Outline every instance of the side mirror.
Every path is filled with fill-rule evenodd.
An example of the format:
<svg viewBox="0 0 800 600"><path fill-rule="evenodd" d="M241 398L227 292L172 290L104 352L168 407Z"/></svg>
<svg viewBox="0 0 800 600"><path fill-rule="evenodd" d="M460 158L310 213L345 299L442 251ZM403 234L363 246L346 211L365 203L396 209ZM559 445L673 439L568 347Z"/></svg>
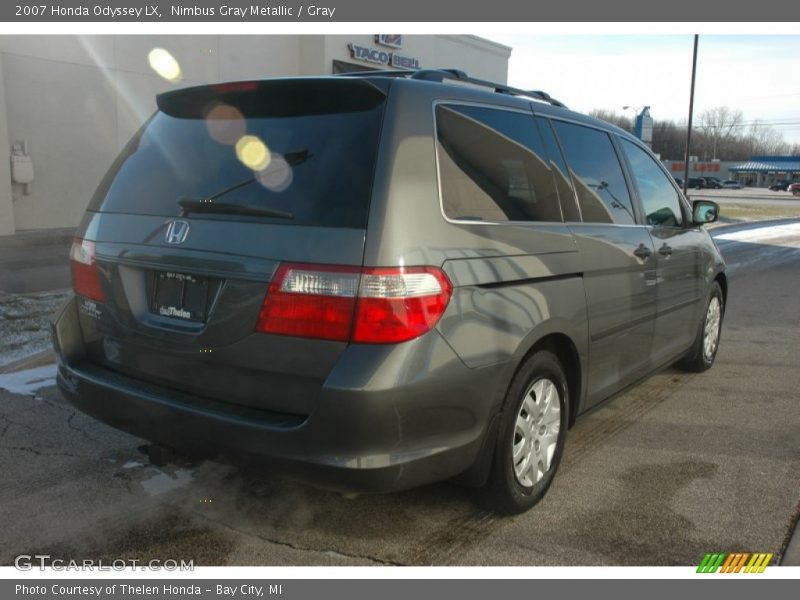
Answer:
<svg viewBox="0 0 800 600"><path fill-rule="evenodd" d="M693 223L696 225L702 225L715 222L718 220L719 214L719 205L715 202L704 200L698 200L693 203Z"/></svg>

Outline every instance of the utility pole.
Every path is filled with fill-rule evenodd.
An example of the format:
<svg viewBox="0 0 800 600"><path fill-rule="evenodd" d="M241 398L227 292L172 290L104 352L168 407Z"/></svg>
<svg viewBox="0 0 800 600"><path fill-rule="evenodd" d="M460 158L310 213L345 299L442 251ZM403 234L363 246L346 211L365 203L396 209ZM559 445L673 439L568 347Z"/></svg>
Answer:
<svg viewBox="0 0 800 600"><path fill-rule="evenodd" d="M686 146L684 178L683 189L684 195L688 195L689 163L693 113L693 108L695 88L696 67L699 35L695 33L694 38L694 44L691 83L689 111Z"/></svg>

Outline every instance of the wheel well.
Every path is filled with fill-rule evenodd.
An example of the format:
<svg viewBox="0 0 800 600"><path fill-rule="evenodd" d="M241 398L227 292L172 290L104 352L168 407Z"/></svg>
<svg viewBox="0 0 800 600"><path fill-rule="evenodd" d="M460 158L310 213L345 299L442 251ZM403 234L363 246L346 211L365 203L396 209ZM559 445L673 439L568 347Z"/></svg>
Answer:
<svg viewBox="0 0 800 600"><path fill-rule="evenodd" d="M564 368L569 389L570 404L569 409L569 426L574 425L581 391L581 365L577 349L572 341L568 336L558 333L554 333L546 336L535 343L526 356L530 356L539 350L548 350L557 356Z"/></svg>
<svg viewBox="0 0 800 600"><path fill-rule="evenodd" d="M727 278L724 272L720 272L715 278L715 279L719 284L721 288L723 297L723 307L727 307L727 299L728 287Z"/></svg>
<svg viewBox="0 0 800 600"><path fill-rule="evenodd" d="M575 421L581 389L581 365L576 346L568 336L558 333L552 333L538 340L515 367L517 371L527 359L538 351L547 350L555 354L565 369L570 401L568 426L572 426ZM501 412L497 412L492 419L483 441L483 445L473 465L458 477L461 482L472 487L479 487L485 484L489 476L495 451L495 443Z"/></svg>

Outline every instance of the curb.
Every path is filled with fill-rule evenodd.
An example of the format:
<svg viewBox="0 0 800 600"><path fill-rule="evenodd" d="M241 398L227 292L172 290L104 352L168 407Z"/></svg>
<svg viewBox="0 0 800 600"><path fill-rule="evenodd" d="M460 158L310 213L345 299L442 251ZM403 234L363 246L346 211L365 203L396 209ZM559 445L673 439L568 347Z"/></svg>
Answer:
<svg viewBox="0 0 800 600"><path fill-rule="evenodd" d="M52 349L47 349L31 355L30 355L4 365L0 365L0 374L6 374L26 370L56 362L56 357Z"/></svg>
<svg viewBox="0 0 800 600"><path fill-rule="evenodd" d="M782 566L800 566L800 524L798 520L800 517L800 503L799 501L792 518L791 531L787 535L786 540L782 549L782 554L780 564Z"/></svg>

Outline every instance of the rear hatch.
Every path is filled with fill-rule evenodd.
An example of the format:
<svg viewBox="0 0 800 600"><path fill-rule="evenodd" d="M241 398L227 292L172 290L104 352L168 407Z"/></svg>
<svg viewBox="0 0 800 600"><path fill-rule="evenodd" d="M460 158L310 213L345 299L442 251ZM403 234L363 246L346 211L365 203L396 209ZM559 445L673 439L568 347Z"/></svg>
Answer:
<svg viewBox="0 0 800 600"><path fill-rule="evenodd" d="M78 288L81 322L89 363L132 378L214 400L295 415L310 415L320 389L347 342L257 333L256 328L268 286L281 263L329 263L357 267L362 265L367 217L388 82L323 78L274 80L195 87L158 96L158 110L126 146L101 183L87 211L81 231L86 242L76 251L93 253L100 295L93 300L91 290L82 295Z"/></svg>

